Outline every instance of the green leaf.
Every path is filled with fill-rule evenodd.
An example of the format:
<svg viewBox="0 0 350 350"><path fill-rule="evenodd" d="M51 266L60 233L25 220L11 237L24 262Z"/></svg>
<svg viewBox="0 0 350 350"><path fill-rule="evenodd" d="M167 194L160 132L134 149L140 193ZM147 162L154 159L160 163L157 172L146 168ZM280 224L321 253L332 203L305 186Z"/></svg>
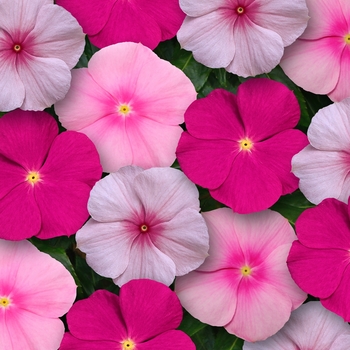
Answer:
<svg viewBox="0 0 350 350"><path fill-rule="evenodd" d="M233 335L228 333L224 328L220 328L217 333L215 338L215 345L214 349L217 350L241 350L244 342L243 340Z"/></svg>

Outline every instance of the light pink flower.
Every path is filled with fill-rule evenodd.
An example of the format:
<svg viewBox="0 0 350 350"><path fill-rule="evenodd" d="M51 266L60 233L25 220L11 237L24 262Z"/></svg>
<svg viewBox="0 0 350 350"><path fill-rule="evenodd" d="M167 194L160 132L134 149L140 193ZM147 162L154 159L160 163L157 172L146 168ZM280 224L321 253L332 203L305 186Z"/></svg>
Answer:
<svg viewBox="0 0 350 350"><path fill-rule="evenodd" d="M151 280L144 279L130 281L121 287L119 297L105 290L99 290L95 292L88 298L75 303L67 315L67 319L70 332L65 334L60 349L65 350L152 350L177 350L182 349L195 350L195 346L188 335L181 331L175 330L180 324L182 317L182 307L175 293L162 284Z"/></svg>
<svg viewBox="0 0 350 350"><path fill-rule="evenodd" d="M112 278L116 284L122 285L132 279L145 278L153 279L168 285L172 283L175 276L183 275L193 270L203 263L208 251L208 234L206 225L203 218L199 212L198 192L194 184L189 181L181 171L171 168L154 168L146 170L137 167L129 166L121 169L116 173L111 174L96 183L92 190L88 204L88 208L92 218L76 233L77 247L86 254L87 263L98 273L103 276Z"/></svg>
<svg viewBox="0 0 350 350"><path fill-rule="evenodd" d="M138 43L139 42L153 50L160 42L174 37L185 17L179 6L178 0L135 0L131 1L119 0L90 0L86 1L78 0L56 0L57 4L62 6L72 13L79 22L92 43L98 47L103 47L120 42L130 41Z"/></svg>
<svg viewBox="0 0 350 350"><path fill-rule="evenodd" d="M292 44L305 30L308 18L308 11L304 0L213 0L209 1L197 0L180 0L180 6L187 16L177 35L178 40L183 48L192 52L195 59L199 62L211 68L223 67L228 71L244 77L253 76L271 71L279 63L284 51L284 47Z"/></svg>
<svg viewBox="0 0 350 350"><path fill-rule="evenodd" d="M54 5L52 0L2 0L0 4L0 68L1 72L0 87L1 98L0 103L0 111L8 111L18 108L26 110L42 110L63 98L69 89L71 78L70 70L75 66L84 49L85 41L81 27L72 15L61 7Z"/></svg>
<svg viewBox="0 0 350 350"><path fill-rule="evenodd" d="M64 332L64 325L58 317L63 316L72 305L76 296L76 286L72 277L62 264L48 255L38 251L29 241L13 242L0 240L0 348L5 350L56 350L61 342Z"/></svg>
<svg viewBox="0 0 350 350"><path fill-rule="evenodd" d="M305 0L309 9L310 20L305 31L296 42L285 50L285 54L282 59L281 66L290 79L305 90L310 91L316 94L326 94L334 101L340 101L345 98L350 96L350 8L348 0Z"/></svg>
<svg viewBox="0 0 350 350"><path fill-rule="evenodd" d="M318 111L312 120L308 130L308 137L310 144L292 158L292 171L300 180L299 185L300 189L308 200L315 204L319 203L326 198L335 198L347 203L350 195L350 132L350 97L341 102L330 105Z"/></svg>
<svg viewBox="0 0 350 350"><path fill-rule="evenodd" d="M173 66L169 62L162 60L148 48L140 44L130 43L120 43L102 49L91 58L88 68L74 70L71 88L65 99L55 104L55 109L64 127L70 130L75 130L84 133L94 142L99 153L104 171L109 172L117 171L121 167L132 164L147 168L155 166L169 166L175 161L175 150L182 131L179 124L183 123L185 110L196 97L194 86L181 70Z"/></svg>
<svg viewBox="0 0 350 350"><path fill-rule="evenodd" d="M198 269L182 277L177 278L175 284L175 290L182 304L187 311L202 322L215 326L224 326L227 331L249 341L263 340L277 332L289 319L291 311L300 306L307 296L294 284L287 267L286 260L291 244L296 238L293 229L286 219L279 214L269 210L247 215L236 214L227 208L222 208L213 211L202 213L208 226L210 241L209 257L205 261Z"/></svg>
<svg viewBox="0 0 350 350"><path fill-rule="evenodd" d="M350 328L349 324L344 322L340 317L327 310L317 301L311 301L301 306L296 310L292 312L290 319L280 331L266 340L261 342L251 343L245 342L242 350L294 350L298 349L305 350L348 350L350 347Z"/></svg>

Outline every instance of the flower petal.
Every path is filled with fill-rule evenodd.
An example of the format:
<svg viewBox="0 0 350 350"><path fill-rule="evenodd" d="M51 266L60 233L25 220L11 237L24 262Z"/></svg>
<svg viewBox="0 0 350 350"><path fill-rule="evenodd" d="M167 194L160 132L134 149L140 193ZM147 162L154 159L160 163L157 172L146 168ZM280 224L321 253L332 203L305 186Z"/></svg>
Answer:
<svg viewBox="0 0 350 350"><path fill-rule="evenodd" d="M81 340L73 336L68 332L67 331L64 335L63 339L59 348L61 350L103 350L116 348L116 350L119 345L120 347L120 342L106 341L97 340L99 341L83 340Z"/></svg>
<svg viewBox="0 0 350 350"><path fill-rule="evenodd" d="M205 0L199 0L195 1L189 0L180 0L180 6L183 11L189 16L194 17L198 17L214 11L220 8L227 6L227 0L213 0L209 2Z"/></svg>
<svg viewBox="0 0 350 350"><path fill-rule="evenodd" d="M6 158L0 155L0 170L1 168L0 177L0 184L1 182L0 191L0 200L12 191L16 186L25 181L25 172L23 168L17 164L10 161ZM1 133L1 128L0 131Z"/></svg>

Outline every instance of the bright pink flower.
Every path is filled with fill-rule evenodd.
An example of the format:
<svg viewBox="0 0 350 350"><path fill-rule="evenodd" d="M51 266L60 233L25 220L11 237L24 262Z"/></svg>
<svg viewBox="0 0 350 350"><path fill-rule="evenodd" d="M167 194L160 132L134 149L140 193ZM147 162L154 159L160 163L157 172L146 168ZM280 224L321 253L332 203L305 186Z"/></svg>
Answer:
<svg viewBox="0 0 350 350"><path fill-rule="evenodd" d="M78 0L56 0L57 4L62 6L72 13L77 19L93 44L100 48L113 44L126 41L139 42L153 50L160 42L174 37L185 17L179 6L178 0L150 0L152 1L138 0L129 1L121 0L90 0L86 1Z"/></svg>
<svg viewBox="0 0 350 350"><path fill-rule="evenodd" d="M196 97L194 86L181 70L173 66L169 62L162 60L149 49L141 44L129 43L121 43L104 48L96 53L89 62L90 67L74 70L71 88L65 99L56 104L55 108L60 120L65 128L85 133L95 144L100 155L104 171L109 172L117 171L121 167L132 164L147 168L155 166L169 166L175 161L175 150L182 131L179 124L183 123L185 110Z"/></svg>
<svg viewBox="0 0 350 350"><path fill-rule="evenodd" d="M347 203L350 195L350 176L349 172L350 164L350 97L338 103L335 103L320 110L316 114L312 119L308 131L308 137L310 144L292 158L292 171L300 180L299 185L301 190L307 199L313 203L317 204L326 198L335 198Z"/></svg>
<svg viewBox="0 0 350 350"><path fill-rule="evenodd" d="M305 350L348 350L350 347L350 326L346 323L338 316L327 310L317 301L311 301L301 306L296 310L292 312L290 319L280 331L266 340L261 342L251 343L245 342L242 350L294 350L298 349Z"/></svg>
<svg viewBox="0 0 350 350"><path fill-rule="evenodd" d="M249 341L255 341L262 340L276 333L289 319L291 311L300 306L307 296L296 285L291 278L286 263L287 256L292 242L296 239L293 229L286 219L279 214L269 210L247 215L241 215L233 212L226 207L209 212L202 213L208 226L210 241L209 257L205 261L198 269L182 277L177 278L175 284L175 290L182 304L187 311L202 322L215 326L224 326L227 331Z"/></svg>
<svg viewBox="0 0 350 350"><path fill-rule="evenodd" d="M103 276L112 278L116 284L122 285L132 279L143 278L153 279L169 285L173 282L175 276L183 275L193 270L203 263L208 254L208 234L205 222L199 211L198 192L194 184L189 181L181 171L171 168L154 168L146 170L137 167L129 166L121 169L116 173L111 174L98 181L92 190L88 204L88 208L92 218L76 233L77 247L86 254L87 263L98 273Z"/></svg>
<svg viewBox="0 0 350 350"><path fill-rule="evenodd" d="M199 62L211 68L223 67L228 71L244 77L253 76L271 71L280 61L284 51L284 47L291 45L305 30L308 18L308 11L304 0L213 0L209 1L197 0L180 0L180 6L187 16L178 33L177 37L182 47L187 50L193 51L194 58Z"/></svg>
<svg viewBox="0 0 350 350"><path fill-rule="evenodd" d="M2 0L0 4L0 67L1 71L0 88L1 95L0 104L0 111L8 111L18 108L26 110L42 110L63 98L69 89L71 78L70 70L75 66L84 49L85 42L83 32L77 21L65 9L53 4L53 0Z"/></svg>
<svg viewBox="0 0 350 350"><path fill-rule="evenodd" d="M67 318L70 332L65 334L60 350L103 350L107 349L124 350L177 350L182 349L195 350L195 345L185 333L175 329L180 325L182 318L182 308L178 298L174 292L159 282L144 279L142 280L132 280L121 287L119 297L105 290L99 290L95 292L88 298L75 303L68 313Z"/></svg>
<svg viewBox="0 0 350 350"><path fill-rule="evenodd" d="M74 302L76 295L76 286L72 277L62 264L48 255L38 251L29 241L13 242L0 240L0 348L6 350L56 350L61 342L64 332L64 325L59 318L67 312Z"/></svg>
<svg viewBox="0 0 350 350"><path fill-rule="evenodd" d="M221 89L215 90L206 97L192 103L186 112L185 117L187 131L182 134L176 153L182 169L189 178L198 185L208 188L214 198L229 206L235 211L241 213L247 213L266 209L276 202L281 195L290 193L298 188L298 180L291 172L291 162L292 156L299 152L307 143L306 135L298 130L290 130L297 124L300 117L300 111L298 103L293 93L281 83L262 78L249 80L239 86L236 95Z"/></svg>
<svg viewBox="0 0 350 350"><path fill-rule="evenodd" d="M350 321L350 302L349 298L350 282L350 227L349 208L346 204L335 199L326 199L315 207L305 210L300 216L296 222L296 229L299 241L295 241L292 246L288 259L288 266L294 280L305 292L319 298L323 306L341 316L348 322Z"/></svg>
<svg viewBox="0 0 350 350"><path fill-rule="evenodd" d="M102 171L97 152L93 144L85 135L75 132L65 132L58 135L58 127L54 118L45 112L29 112L17 110L6 114L0 120L0 237L9 240L20 240L36 236L43 239L64 235L70 235L75 233L87 219L89 215L86 207L91 188L101 176Z"/></svg>
<svg viewBox="0 0 350 350"><path fill-rule="evenodd" d="M305 31L301 36L294 44L287 48L281 62L281 66L290 79L303 88L316 94L326 94L334 101L340 101L345 98L350 96L350 8L348 0L305 0L309 9L310 20Z"/></svg>

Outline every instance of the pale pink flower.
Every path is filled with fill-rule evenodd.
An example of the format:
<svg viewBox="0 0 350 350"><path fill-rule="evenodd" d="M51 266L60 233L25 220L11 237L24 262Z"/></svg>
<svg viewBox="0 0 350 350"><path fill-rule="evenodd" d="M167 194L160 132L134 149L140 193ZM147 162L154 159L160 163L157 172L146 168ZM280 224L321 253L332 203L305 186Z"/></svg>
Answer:
<svg viewBox="0 0 350 350"><path fill-rule="evenodd" d="M306 298L306 294L299 289L292 279L288 270L286 262L290 247L296 237L290 223L278 213L268 210L252 214L244 215L235 213L227 208L222 208L213 211L202 213L208 226L210 243L209 256L198 269L182 277L177 278L175 284L175 290L182 304L187 311L202 322L215 326L224 326L228 332L249 341L263 340L277 332L289 319L291 311L299 307Z"/></svg>
<svg viewBox="0 0 350 350"><path fill-rule="evenodd" d="M349 324L345 322L338 316L324 308L319 301L312 301L303 305L296 310L292 312L290 319L280 331L266 340L261 342L251 343L245 342L242 350L294 350L298 349L305 350L348 350L350 347L350 328Z"/></svg>
<svg viewBox="0 0 350 350"><path fill-rule="evenodd" d="M196 0L180 0L180 6L187 15L177 35L178 40L184 49L192 51L195 59L199 62L211 68L223 67L228 71L244 77L253 76L271 71L280 61L284 51L284 47L291 45L305 30L308 18L308 11L304 0L214 0L210 1Z"/></svg>
<svg viewBox="0 0 350 350"><path fill-rule="evenodd" d="M347 204L350 193L350 176L349 172L350 166L350 97L340 102L328 106L318 111L312 120L307 133L310 144L292 158L292 172L300 179L299 184L300 189L308 200L315 204L320 203L323 199L330 198L335 198Z"/></svg>
<svg viewBox="0 0 350 350"><path fill-rule="evenodd" d="M39 251L28 241L13 242L0 239L0 348L4 350L57 350L64 334L64 326L59 317L63 316L71 307L76 296L76 286L72 277L62 264L48 255Z"/></svg>
<svg viewBox="0 0 350 350"><path fill-rule="evenodd" d="M86 254L87 263L98 273L103 276L112 278L117 285L122 285L132 279L146 278L151 279L170 285L176 276L184 275L201 265L207 256L209 239L206 224L199 211L198 191L195 186L181 171L171 168L153 168L145 170L138 167L130 166L121 169L116 173L111 174L98 181L92 190L88 204L88 209L92 217L76 234L77 247Z"/></svg>
<svg viewBox="0 0 350 350"><path fill-rule="evenodd" d="M72 86L65 99L55 104L55 109L63 126L68 129L79 131L86 134L94 143L99 153L104 171L113 172L126 165L136 165L145 168L156 166L169 166L175 161L175 152L182 130L179 124L183 123L185 110L196 98L196 93L193 85L181 70L161 59L148 48L140 44L127 42L113 45L103 48L92 57L87 68L78 69L73 71Z"/></svg>
<svg viewBox="0 0 350 350"><path fill-rule="evenodd" d="M84 49L85 42L82 30L75 18L67 11L61 7L54 5L52 0L1 0L0 5L0 68L1 72L0 87L1 98L0 103L0 111L8 111L18 108L25 110L42 110L63 98L69 89L71 78L70 70L75 66Z"/></svg>
<svg viewBox="0 0 350 350"><path fill-rule="evenodd" d="M345 98L350 96L350 4L348 0L305 0L309 9L310 20L305 31L296 42L286 49L283 57L281 61L281 66L288 77L295 83L304 89L312 92L316 94L326 94L334 101L340 101Z"/></svg>

